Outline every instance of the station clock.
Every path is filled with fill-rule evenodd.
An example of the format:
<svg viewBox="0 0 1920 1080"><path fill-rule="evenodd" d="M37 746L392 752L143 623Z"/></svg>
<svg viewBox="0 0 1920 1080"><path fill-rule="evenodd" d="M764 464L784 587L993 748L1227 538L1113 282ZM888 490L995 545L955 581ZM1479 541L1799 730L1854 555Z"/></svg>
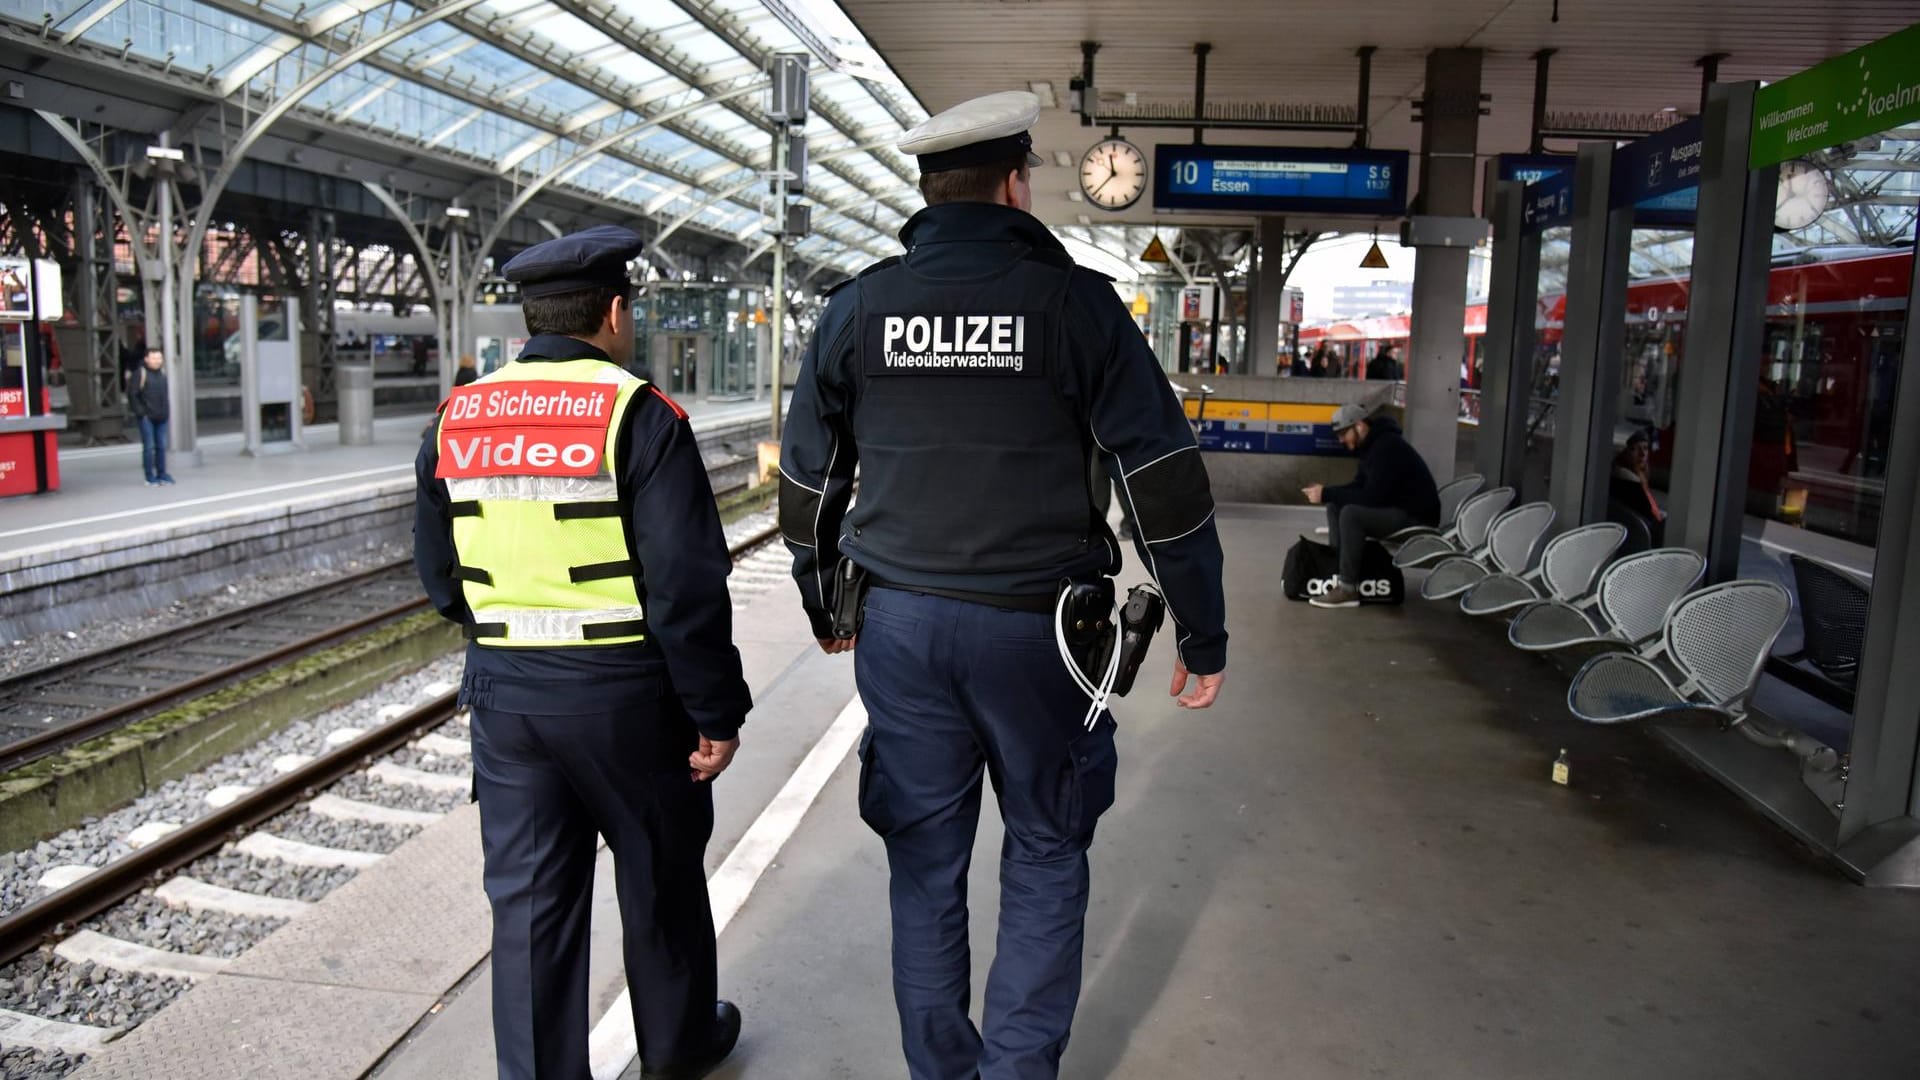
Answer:
<svg viewBox="0 0 1920 1080"><path fill-rule="evenodd" d="M1141 150L1125 139L1114 137L1097 143L1086 151L1079 162L1079 184L1088 202L1110 211L1119 211L1132 206L1145 192L1148 181L1147 163Z"/></svg>
<svg viewBox="0 0 1920 1080"><path fill-rule="evenodd" d="M1812 162L1804 160L1792 160L1781 164L1776 194L1775 227L1790 231L1804 229L1816 221L1827 211L1831 198L1831 186L1825 172Z"/></svg>

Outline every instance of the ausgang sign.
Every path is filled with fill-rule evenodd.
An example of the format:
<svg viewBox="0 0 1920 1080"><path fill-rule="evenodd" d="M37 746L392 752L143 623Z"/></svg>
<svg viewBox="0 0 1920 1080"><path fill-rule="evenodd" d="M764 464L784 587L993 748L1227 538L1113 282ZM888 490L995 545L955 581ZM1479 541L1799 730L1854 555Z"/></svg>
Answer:
<svg viewBox="0 0 1920 1080"><path fill-rule="evenodd" d="M1874 134L1920 118L1920 25L1916 25L1759 90L1755 98L1749 165L1756 169L1806 155L1841 142Z"/></svg>

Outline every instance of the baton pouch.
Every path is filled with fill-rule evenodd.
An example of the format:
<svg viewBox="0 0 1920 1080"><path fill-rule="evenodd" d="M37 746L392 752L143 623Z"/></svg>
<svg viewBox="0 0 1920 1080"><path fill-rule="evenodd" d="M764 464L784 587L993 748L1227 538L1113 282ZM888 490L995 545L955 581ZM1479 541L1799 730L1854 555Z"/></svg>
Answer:
<svg viewBox="0 0 1920 1080"><path fill-rule="evenodd" d="M1092 582L1062 581L1059 588L1065 595L1065 604L1060 606L1061 632L1069 654L1088 681L1097 685L1102 681L1115 644L1115 625L1113 621L1114 587L1111 578L1102 577Z"/></svg>
<svg viewBox="0 0 1920 1080"><path fill-rule="evenodd" d="M1146 585L1138 585L1131 590L1120 614L1120 661L1112 694L1123 697L1130 689L1147 652L1153 636L1162 623L1165 611L1165 601L1157 591Z"/></svg>
<svg viewBox="0 0 1920 1080"><path fill-rule="evenodd" d="M832 601L832 630L836 639L847 640L855 638L862 627L865 596L870 584L869 575L849 558L843 556L836 567L834 578L834 595Z"/></svg>

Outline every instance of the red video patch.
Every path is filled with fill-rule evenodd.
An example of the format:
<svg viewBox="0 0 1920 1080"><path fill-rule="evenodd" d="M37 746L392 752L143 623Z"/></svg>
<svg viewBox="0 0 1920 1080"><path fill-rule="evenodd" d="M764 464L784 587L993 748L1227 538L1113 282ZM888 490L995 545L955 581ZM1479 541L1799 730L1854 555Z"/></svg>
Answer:
<svg viewBox="0 0 1920 1080"><path fill-rule="evenodd" d="M441 451L435 475L442 480L514 475L584 477L600 473L606 433L617 397L617 388L603 384L544 381L475 384L455 389L445 404Z"/></svg>

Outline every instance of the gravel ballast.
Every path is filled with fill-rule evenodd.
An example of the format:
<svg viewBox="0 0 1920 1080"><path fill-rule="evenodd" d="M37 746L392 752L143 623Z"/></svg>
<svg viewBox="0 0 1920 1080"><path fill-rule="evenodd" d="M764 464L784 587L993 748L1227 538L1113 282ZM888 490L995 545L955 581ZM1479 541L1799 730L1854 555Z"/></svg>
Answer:
<svg viewBox="0 0 1920 1080"><path fill-rule="evenodd" d="M393 851L420 829L416 826L391 826L339 820L321 816L303 809L297 809L278 816L264 826L262 830L285 839L336 849L383 854Z"/></svg>
<svg viewBox="0 0 1920 1080"><path fill-rule="evenodd" d="M224 850L203 857L190 864L183 873L208 884L269 897L317 901L353 877L357 871L351 868L294 867L274 860L261 860L237 851Z"/></svg>
<svg viewBox="0 0 1920 1080"><path fill-rule="evenodd" d="M36 951L0 967L0 1007L48 1019L104 1027L115 1027L143 1022L190 986L183 980L118 972L92 964L72 964L46 951Z"/></svg>
<svg viewBox="0 0 1920 1080"><path fill-rule="evenodd" d="M282 574L258 575L242 578L213 591L186 598L132 617L113 618L76 631L57 632L0 640L0 677L5 677L158 633L232 610L306 589L411 556L410 544L390 543L371 548L335 565Z"/></svg>
<svg viewBox="0 0 1920 1080"><path fill-rule="evenodd" d="M329 788L329 792L346 799L401 809L439 813L448 813L469 801L465 793L440 793L408 786L392 785L376 780L362 772L355 772Z"/></svg>
<svg viewBox="0 0 1920 1080"><path fill-rule="evenodd" d="M23 1047L12 1049L0 1049L0 1080L50 1080L65 1076L79 1068L85 1062L85 1057L56 1051L41 1051Z"/></svg>
<svg viewBox="0 0 1920 1080"><path fill-rule="evenodd" d="M285 923L283 919L264 919L205 912L191 912L170 907L152 895L138 894L87 921L83 926L113 937L175 952L230 958L240 954Z"/></svg>
<svg viewBox="0 0 1920 1080"><path fill-rule="evenodd" d="M383 724L378 711L389 703L413 707L430 699L426 690L430 683L458 684L463 664L460 654L440 658L415 673L393 680L379 690L306 721L295 723L249 748L226 757L191 776L172 781L126 807L20 851L0 854L0 913L12 912L44 894L36 882L51 867L67 864L101 865L130 851L124 840L136 827L152 821L189 822L211 810L205 797L217 787L228 785L258 787L279 777L272 762L284 754L319 756L334 748L324 739L329 732L349 727L368 731ZM407 805L391 797L377 800L390 805Z"/></svg>

